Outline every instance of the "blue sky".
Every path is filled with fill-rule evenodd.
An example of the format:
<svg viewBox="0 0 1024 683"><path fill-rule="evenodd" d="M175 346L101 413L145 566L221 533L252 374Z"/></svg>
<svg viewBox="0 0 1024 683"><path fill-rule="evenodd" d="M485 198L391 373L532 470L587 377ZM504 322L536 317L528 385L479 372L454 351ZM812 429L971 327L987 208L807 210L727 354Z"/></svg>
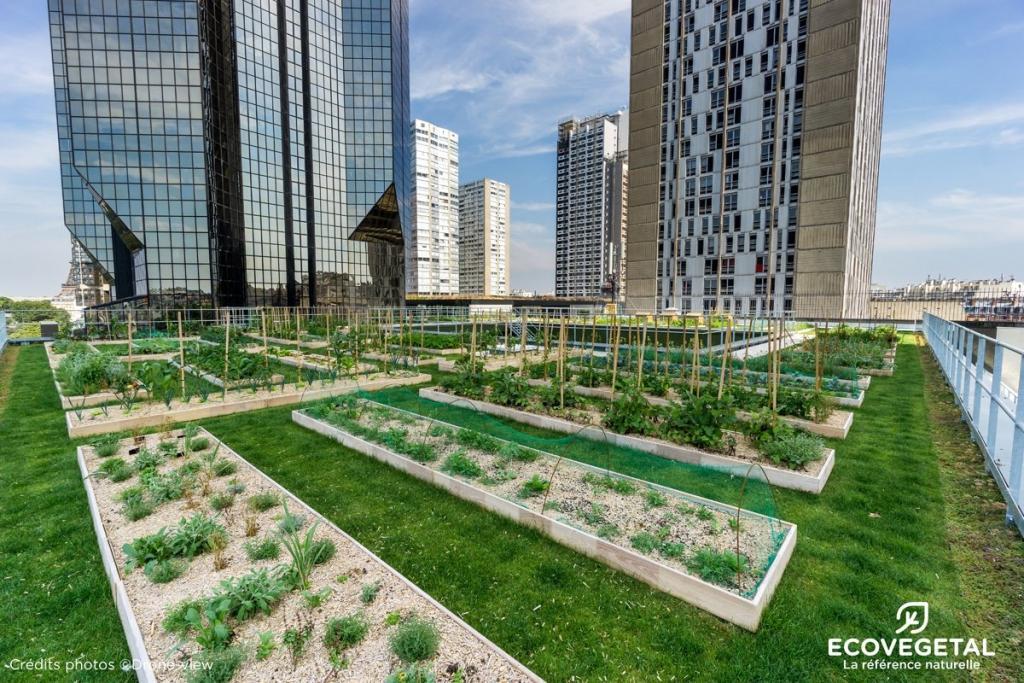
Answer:
<svg viewBox="0 0 1024 683"><path fill-rule="evenodd" d="M874 280L891 286L920 279L929 274L970 278L1013 274L1024 279L1024 5L1018 0L893 0ZM513 201L512 264L513 286L547 291L553 288L554 146L556 123L564 117L617 110L628 103L628 0L491 0L474 4L460 0L411 0L410 18L413 115L455 130L460 136L462 182L485 176L511 183ZM55 294L65 273L69 247L61 215L48 36L44 0L0 0L1 16L10 18L0 26L0 275L0 295L43 296Z"/></svg>

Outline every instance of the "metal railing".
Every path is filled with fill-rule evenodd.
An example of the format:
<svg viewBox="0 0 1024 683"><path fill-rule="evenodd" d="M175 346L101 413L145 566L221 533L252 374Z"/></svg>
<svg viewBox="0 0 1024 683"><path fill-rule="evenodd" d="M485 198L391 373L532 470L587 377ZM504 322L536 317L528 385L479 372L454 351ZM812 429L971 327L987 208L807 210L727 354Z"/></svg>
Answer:
<svg viewBox="0 0 1024 683"><path fill-rule="evenodd" d="M1019 400L1019 391L1024 382L1024 351L933 315L925 314L922 325L925 336L948 382L977 443L984 454L987 469L995 480L1007 503L1007 522L1014 524L1024 536L1024 401Z"/></svg>
<svg viewBox="0 0 1024 683"><path fill-rule="evenodd" d="M4 312L0 312L0 353L4 350L8 340L6 317L6 315Z"/></svg>

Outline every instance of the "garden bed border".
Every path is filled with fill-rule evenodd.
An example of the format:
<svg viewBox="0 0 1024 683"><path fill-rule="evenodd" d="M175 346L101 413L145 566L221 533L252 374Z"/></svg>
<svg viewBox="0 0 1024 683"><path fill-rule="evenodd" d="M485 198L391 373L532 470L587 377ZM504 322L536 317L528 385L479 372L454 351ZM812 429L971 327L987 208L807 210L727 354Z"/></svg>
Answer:
<svg viewBox="0 0 1024 683"><path fill-rule="evenodd" d="M77 449L77 462L86 494L92 523L96 536L103 568L107 578L132 659L133 669L140 683L156 683L157 679L139 626L108 540L94 491L89 480L92 476L86 467L83 449L80 445Z"/></svg>
<svg viewBox="0 0 1024 683"><path fill-rule="evenodd" d="M673 444L664 441L612 432L596 426L586 426L560 418L520 410L488 402L471 399L425 387L419 390L419 397L436 402L459 406L548 430L583 437L591 440L606 442L619 447L640 451L659 457L695 465L716 468L754 467L763 471L770 485L816 494L820 494L828 480L835 463L835 450L826 448L821 469L816 475L785 469L732 457L710 453L692 447Z"/></svg>
<svg viewBox="0 0 1024 683"><path fill-rule="evenodd" d="M215 403L210 402L180 407L172 411L147 415L127 416L100 422L93 422L74 425L72 411L64 412L69 437L74 438L153 427L169 427L176 423L192 421L249 411L307 402L342 394L418 384L430 381L430 376L421 373L407 377L388 377L340 387L334 386L300 392L278 393L268 396Z"/></svg>
<svg viewBox="0 0 1024 683"><path fill-rule="evenodd" d="M718 586L560 521L529 509L356 436L296 410L291 413L295 423L437 487L524 526L535 529L556 542L725 620L752 632L757 632L762 614L779 583L794 549L797 533L796 525L770 517L784 528L785 535L753 597L748 598ZM737 508L674 489L616 473L618 477L689 499L730 514ZM596 473L607 473L604 469L573 460L574 464ZM430 417L409 413L422 419L448 424ZM742 510L742 514L765 517L756 512ZM561 457L548 453L549 457Z"/></svg>

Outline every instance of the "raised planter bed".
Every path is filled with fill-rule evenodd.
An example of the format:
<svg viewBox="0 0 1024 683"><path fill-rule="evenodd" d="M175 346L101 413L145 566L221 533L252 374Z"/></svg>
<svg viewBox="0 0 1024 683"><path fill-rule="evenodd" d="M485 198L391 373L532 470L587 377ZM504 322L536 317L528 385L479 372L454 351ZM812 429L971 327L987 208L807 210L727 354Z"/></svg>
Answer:
<svg viewBox="0 0 1024 683"><path fill-rule="evenodd" d="M66 412L65 416L69 437L76 438L100 434L163 426L248 411L295 404L362 390L370 391L399 386L413 385L430 381L430 375L409 373L400 375L379 375L366 377L358 381L338 380L326 386L296 389L292 386L284 391L270 392L262 388L256 392L232 390L227 392L227 396L211 395L205 403L183 403L173 400L169 411L163 404L146 403L137 406L128 414L119 406L110 408L108 416L93 410L82 414L81 419L73 412Z"/></svg>
<svg viewBox="0 0 1024 683"><path fill-rule="evenodd" d="M640 451L661 457L700 466L742 472L750 469L761 470L771 485L820 495L836 462L834 449L826 449L825 454L812 471L797 471L714 453L651 438L614 433L597 426L581 424L564 419L511 408L484 401L470 399L440 391L435 388L423 388L419 390L419 397L441 403L452 404L548 430L583 437L591 440Z"/></svg>
<svg viewBox="0 0 1024 683"><path fill-rule="evenodd" d="M186 364L184 367L185 372L193 376L203 380L221 389L225 389L225 382L218 376L204 371L192 365ZM227 387L232 390L241 388L245 385L245 380L238 380ZM284 379L282 375L272 375L271 382L275 384L280 384ZM169 361L172 366L178 369L182 367L176 358Z"/></svg>
<svg viewBox="0 0 1024 683"><path fill-rule="evenodd" d="M491 371L509 367L516 368L521 366L523 361L523 354L510 354L506 357L500 352L486 357L481 356L479 364L480 368L486 371ZM438 369L445 372L454 372L456 368L456 361L443 359L438 362ZM530 363L536 363L543 362L544 356L543 352L527 352L526 357ZM565 352L568 358L583 355L583 349L569 349ZM548 361L555 361L557 352L553 351L548 354Z"/></svg>
<svg viewBox="0 0 1024 683"><path fill-rule="evenodd" d="M83 396L66 396L60 383L55 378L54 383L61 401L62 409L67 410L90 408L117 402L118 400L117 396L111 392L99 392ZM139 389L138 394L138 400L148 400L148 391L145 389Z"/></svg>
<svg viewBox="0 0 1024 683"><path fill-rule="evenodd" d="M407 365L412 365L414 360L416 366L436 365L443 360L437 356L425 357L421 356L415 359L404 356L398 356L396 360ZM390 354L385 354L377 352L366 352L360 354L360 357L369 360L393 362L396 357Z"/></svg>
<svg viewBox="0 0 1024 683"><path fill-rule="evenodd" d="M870 387L871 376L861 376L857 380L833 379L839 388L850 393L856 391L858 397L862 398L864 391ZM792 383L782 385L790 389L807 391L813 389L813 378L806 378L806 382L800 381L801 375L783 373L782 377L797 380ZM757 377L764 376L763 372L758 371L734 369L732 376L737 377ZM831 394L839 403L841 399L848 402L840 405L855 405L849 402L859 400L854 397L846 397ZM569 366L572 371L578 372L584 369L582 365L574 363ZM708 384L709 380L701 379L702 386ZM715 375L717 378L718 366L715 367ZM710 382L717 385L717 379ZM702 373L702 377L709 376ZM688 370L683 373L685 377Z"/></svg>
<svg viewBox="0 0 1024 683"><path fill-rule="evenodd" d="M423 463L301 411L293 411L294 422L509 519L538 530L558 542L747 630L757 631L762 614L782 576L796 542L796 525L716 502L497 439L492 441L531 452L533 460L517 461L515 478L492 482L482 476L456 475L442 458ZM690 570L692 558L719 544L736 549L736 536L743 535L739 553L747 558L749 575L728 578L729 587L706 581ZM399 419L417 439L437 428L459 432L469 430L368 401L363 403L405 416ZM544 494L525 497L514 492L532 472L532 480L556 472ZM479 460L483 472L491 471L500 456L491 457L478 448L469 447L457 450ZM653 529L665 530L659 546L642 552L638 538L655 536L642 530ZM614 520L615 533L593 530L601 522L586 517L587 513ZM656 507L648 507L639 491L658 500ZM730 518L736 521L735 533L723 526ZM593 482L617 482L627 489Z"/></svg>
<svg viewBox="0 0 1024 683"><path fill-rule="evenodd" d="M95 474L104 461L90 446L79 447L77 458L104 567L140 681L183 681L190 666L202 666L200 646L189 636L182 640L162 627L169 611L184 600L209 599L222 580L239 578L255 570L270 570L290 561L283 547L279 559L249 561L244 548L245 542L274 537L283 508L278 504L261 512L247 506L247 499L254 494L270 494L287 503L290 514L305 518L305 530L317 523L316 539L334 544L334 554L310 573L310 593L325 592L321 605L310 607L299 589L287 590L265 614L258 611L251 618L230 620L234 632L230 644L246 654L231 679L236 681L271 680L382 680L402 665L389 649L388 638L412 615L431 623L440 637L435 655L421 663L439 681L452 681L456 671L462 671L463 680L510 681L541 681L538 677L308 505L296 497L203 429L198 435L211 444L202 452L234 465L236 472L210 480L209 495L203 496L195 479L189 496L157 504L149 516L130 522L117 496L140 482L137 474L119 484ZM127 572L124 545L200 513L213 517L225 530L226 543L219 558L227 565L217 569L209 552L185 561L184 574L166 583L152 583L141 569ZM203 457L202 453L185 453L182 431L122 440L115 455L128 460L140 446L157 453L160 440L177 441L179 455L159 465L158 473L168 473ZM334 658L323 640L330 619L360 614L366 625L363 637ZM287 628L308 627L306 644L298 658L293 658L282 638ZM244 489L223 513L213 510L214 495L225 495L229 483ZM255 656L261 633L272 632L276 646L264 660ZM369 604L360 597L366 586L377 586ZM250 536L246 528L252 523L257 534Z"/></svg>
<svg viewBox="0 0 1024 683"><path fill-rule="evenodd" d="M297 344L296 340L292 339L287 339L272 337L266 337L265 339L268 343L283 346L289 346L294 348ZM298 342L298 346L305 348L316 349L321 349L330 346L327 341L303 341ZM264 338L258 335L248 335L253 339L261 343Z"/></svg>
<svg viewBox="0 0 1024 683"><path fill-rule="evenodd" d="M298 355L294 349L286 353L279 353L267 354L271 361L299 369L311 369L329 373L335 369L331 366L332 358L319 354L312 354L302 353ZM247 353L260 357L263 353L262 347L248 346L242 349ZM358 367L358 372L362 373L376 371L376 366L360 363Z"/></svg>
<svg viewBox="0 0 1024 683"><path fill-rule="evenodd" d="M103 347L122 347L118 356L122 358L129 358L127 350L128 346L128 340L94 340L88 343L97 351L111 352L110 348ZM153 360L166 355L179 353L176 348L165 351L156 353L143 353L139 351L133 352L132 357L144 360ZM205 343L209 343L197 336L187 336L181 339L182 342L191 342L202 341ZM176 346L180 343L177 337L160 338L165 339L171 342ZM137 339L134 343L141 343L145 339Z"/></svg>
<svg viewBox="0 0 1024 683"><path fill-rule="evenodd" d="M420 347L414 346L411 350L415 352L442 356L468 354L468 349L462 347L452 348L438 349L426 347ZM403 347L407 349L410 347Z"/></svg>
<svg viewBox="0 0 1024 683"><path fill-rule="evenodd" d="M794 427L810 433L814 433L829 438L845 439L848 434L853 422L853 412L835 410L826 421L820 423L796 417L782 415L778 416L782 421ZM572 385L575 392L580 395L608 400L612 400L612 393L609 387L589 387L578 385ZM673 401L668 398L644 394L644 398L653 405L666 406L672 405ZM531 386L549 386L549 381L539 380L527 380ZM737 417L742 420L748 420L751 414L739 410Z"/></svg>

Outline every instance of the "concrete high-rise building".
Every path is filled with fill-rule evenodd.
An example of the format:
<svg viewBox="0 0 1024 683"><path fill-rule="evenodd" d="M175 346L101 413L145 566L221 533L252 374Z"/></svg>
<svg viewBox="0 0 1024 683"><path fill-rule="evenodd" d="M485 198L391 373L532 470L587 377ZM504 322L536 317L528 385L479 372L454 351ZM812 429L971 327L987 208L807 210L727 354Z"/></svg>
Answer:
<svg viewBox="0 0 1024 683"><path fill-rule="evenodd" d="M890 0L732 0L712 2L689 0L633 0L630 102L630 188L626 306L636 310L727 311L760 314L769 311L805 317L867 317L874 242L880 141Z"/></svg>
<svg viewBox="0 0 1024 683"><path fill-rule="evenodd" d="M573 118L560 122L558 130L556 193L556 265L555 296L609 296L619 299L624 294L625 256L628 186L628 113L620 112L581 119Z"/></svg>
<svg viewBox="0 0 1024 683"><path fill-rule="evenodd" d="M408 157L409 114L407 0L158 0L77 1L48 0L65 220L67 226L112 284L114 302L200 306L230 305L399 304L404 296L403 246L410 216Z"/></svg>
<svg viewBox="0 0 1024 683"><path fill-rule="evenodd" d="M414 200L414 206L411 236L406 248L407 280L406 288L409 293L430 294L454 294L459 292L459 151L458 134L422 120L416 119L412 124L411 168L412 172L411 189Z"/></svg>
<svg viewBox="0 0 1024 683"><path fill-rule="evenodd" d="M459 233L460 293L506 296L510 293L510 254L510 188L508 184L486 178L462 185L459 192Z"/></svg>

